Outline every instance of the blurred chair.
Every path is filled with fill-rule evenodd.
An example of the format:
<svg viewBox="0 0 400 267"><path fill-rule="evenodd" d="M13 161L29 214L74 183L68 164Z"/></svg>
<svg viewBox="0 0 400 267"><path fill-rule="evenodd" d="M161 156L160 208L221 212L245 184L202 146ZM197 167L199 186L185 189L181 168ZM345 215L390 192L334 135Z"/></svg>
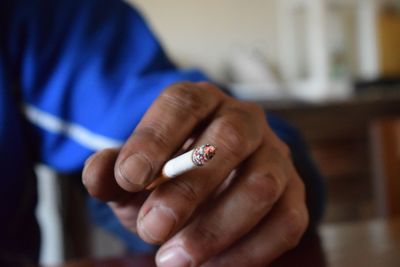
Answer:
<svg viewBox="0 0 400 267"><path fill-rule="evenodd" d="M376 199L378 216L384 217L399 216L400 214L400 117L395 118L385 118L376 120L371 123L370 133L371 141L371 153L374 171L375 195Z"/></svg>
<svg viewBox="0 0 400 267"><path fill-rule="evenodd" d="M38 178L38 195L39 199L38 203L37 214L38 221L41 228L41 237L40 266L55 266L62 265L65 261L69 261L84 258L94 258L111 257L124 254L126 249L120 240L91 223L86 208L86 195L80 181L81 177L81 173L71 174L62 174L58 173L43 165L41 165L36 169Z"/></svg>

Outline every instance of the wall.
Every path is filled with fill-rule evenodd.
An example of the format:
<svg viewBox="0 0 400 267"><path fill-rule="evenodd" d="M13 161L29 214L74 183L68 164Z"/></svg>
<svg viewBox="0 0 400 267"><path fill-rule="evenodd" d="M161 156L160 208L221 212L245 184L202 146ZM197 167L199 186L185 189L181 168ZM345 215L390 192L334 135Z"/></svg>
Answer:
<svg viewBox="0 0 400 267"><path fill-rule="evenodd" d="M222 67L224 63L232 54L235 49L251 49L255 47L259 48L272 64L277 61L276 41L276 33L275 0L217 0L170 0L166 1L152 0L127 0L141 9L156 32L161 39L168 52L176 62L185 67L190 66L196 66L202 68L212 77L222 80L224 75Z"/></svg>

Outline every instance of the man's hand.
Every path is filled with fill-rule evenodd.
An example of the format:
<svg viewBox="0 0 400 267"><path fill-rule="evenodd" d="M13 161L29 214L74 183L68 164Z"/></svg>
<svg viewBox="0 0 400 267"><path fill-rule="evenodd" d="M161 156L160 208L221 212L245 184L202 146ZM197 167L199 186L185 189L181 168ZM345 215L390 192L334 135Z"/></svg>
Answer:
<svg viewBox="0 0 400 267"><path fill-rule="evenodd" d="M98 152L87 161L83 175L83 181L91 195L108 203L123 225L149 243L162 244L156 256L157 266L164 266L265 266L284 252L296 246L308 224L304 187L292 163L289 149L271 130L267 124L263 110L256 105L239 101L224 94L216 87L207 83L181 83L172 86L164 91L149 109L131 136L121 149L111 149ZM143 190L159 173L164 163L183 149L206 143L214 144L218 149L218 154L206 166L196 169L163 184L151 192Z"/></svg>

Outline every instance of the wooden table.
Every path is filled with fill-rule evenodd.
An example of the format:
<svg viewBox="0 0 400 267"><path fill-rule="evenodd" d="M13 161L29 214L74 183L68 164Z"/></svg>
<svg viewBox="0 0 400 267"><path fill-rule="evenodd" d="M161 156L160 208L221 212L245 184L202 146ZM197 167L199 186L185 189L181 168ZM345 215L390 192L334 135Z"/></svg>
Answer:
<svg viewBox="0 0 400 267"><path fill-rule="evenodd" d="M270 113L275 114L287 120L298 129L303 135L319 168L326 179L329 198L325 219L328 222L353 221L371 219L376 216L373 179L375 174L371 160L374 153L371 149L371 126L375 121L383 118L400 116L400 90L390 91L383 93L387 90L380 90L371 93L359 94L347 99L326 101L321 103L282 102L265 102L259 103Z"/></svg>
<svg viewBox="0 0 400 267"><path fill-rule="evenodd" d="M306 239L295 249L287 253L274 263L271 267L370 267L400 267L400 218L388 220L380 220L363 222L326 225L322 226L318 234L312 235ZM111 259L95 260L87 260L72 262L61 267L104 267L108 266L125 267L151 267L155 266L152 255L133 255L129 256L123 256Z"/></svg>
<svg viewBox="0 0 400 267"><path fill-rule="evenodd" d="M325 252L326 260L329 266L336 267L354 266L367 267L371 266L384 267L400 267L400 218L387 221L376 221L360 223L347 224L327 226L323 227L321 231L322 247Z"/></svg>

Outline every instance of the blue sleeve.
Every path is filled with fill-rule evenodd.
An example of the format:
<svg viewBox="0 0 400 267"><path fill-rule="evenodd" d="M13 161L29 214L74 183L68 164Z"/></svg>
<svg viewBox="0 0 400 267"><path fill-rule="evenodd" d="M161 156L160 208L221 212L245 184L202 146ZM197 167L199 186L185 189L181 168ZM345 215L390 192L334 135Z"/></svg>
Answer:
<svg viewBox="0 0 400 267"><path fill-rule="evenodd" d="M37 160L49 165L59 171L68 172L81 169L84 161L93 151L112 146L118 146L128 137L146 110L165 87L178 81L197 81L206 79L200 72L189 70L178 70L169 60L150 30L136 11L120 0L40 0L36 1L24 0L9 1L14 9L10 18L8 49L22 94L21 99L26 116L32 125L32 147L36 150Z"/></svg>
<svg viewBox="0 0 400 267"><path fill-rule="evenodd" d="M75 172L81 170L85 159L96 150L121 145L131 133L149 106L165 87L178 81L199 81L207 79L200 72L192 70L178 70L170 61L146 24L137 12L121 0L4 0L0 5L4 32L0 34L7 37L5 55L12 74L12 79L19 89L20 99L27 118L30 123L27 134L35 160L44 163L61 172ZM92 199L88 199L92 220L120 237L130 249L139 250L152 249L123 228L107 206Z"/></svg>

